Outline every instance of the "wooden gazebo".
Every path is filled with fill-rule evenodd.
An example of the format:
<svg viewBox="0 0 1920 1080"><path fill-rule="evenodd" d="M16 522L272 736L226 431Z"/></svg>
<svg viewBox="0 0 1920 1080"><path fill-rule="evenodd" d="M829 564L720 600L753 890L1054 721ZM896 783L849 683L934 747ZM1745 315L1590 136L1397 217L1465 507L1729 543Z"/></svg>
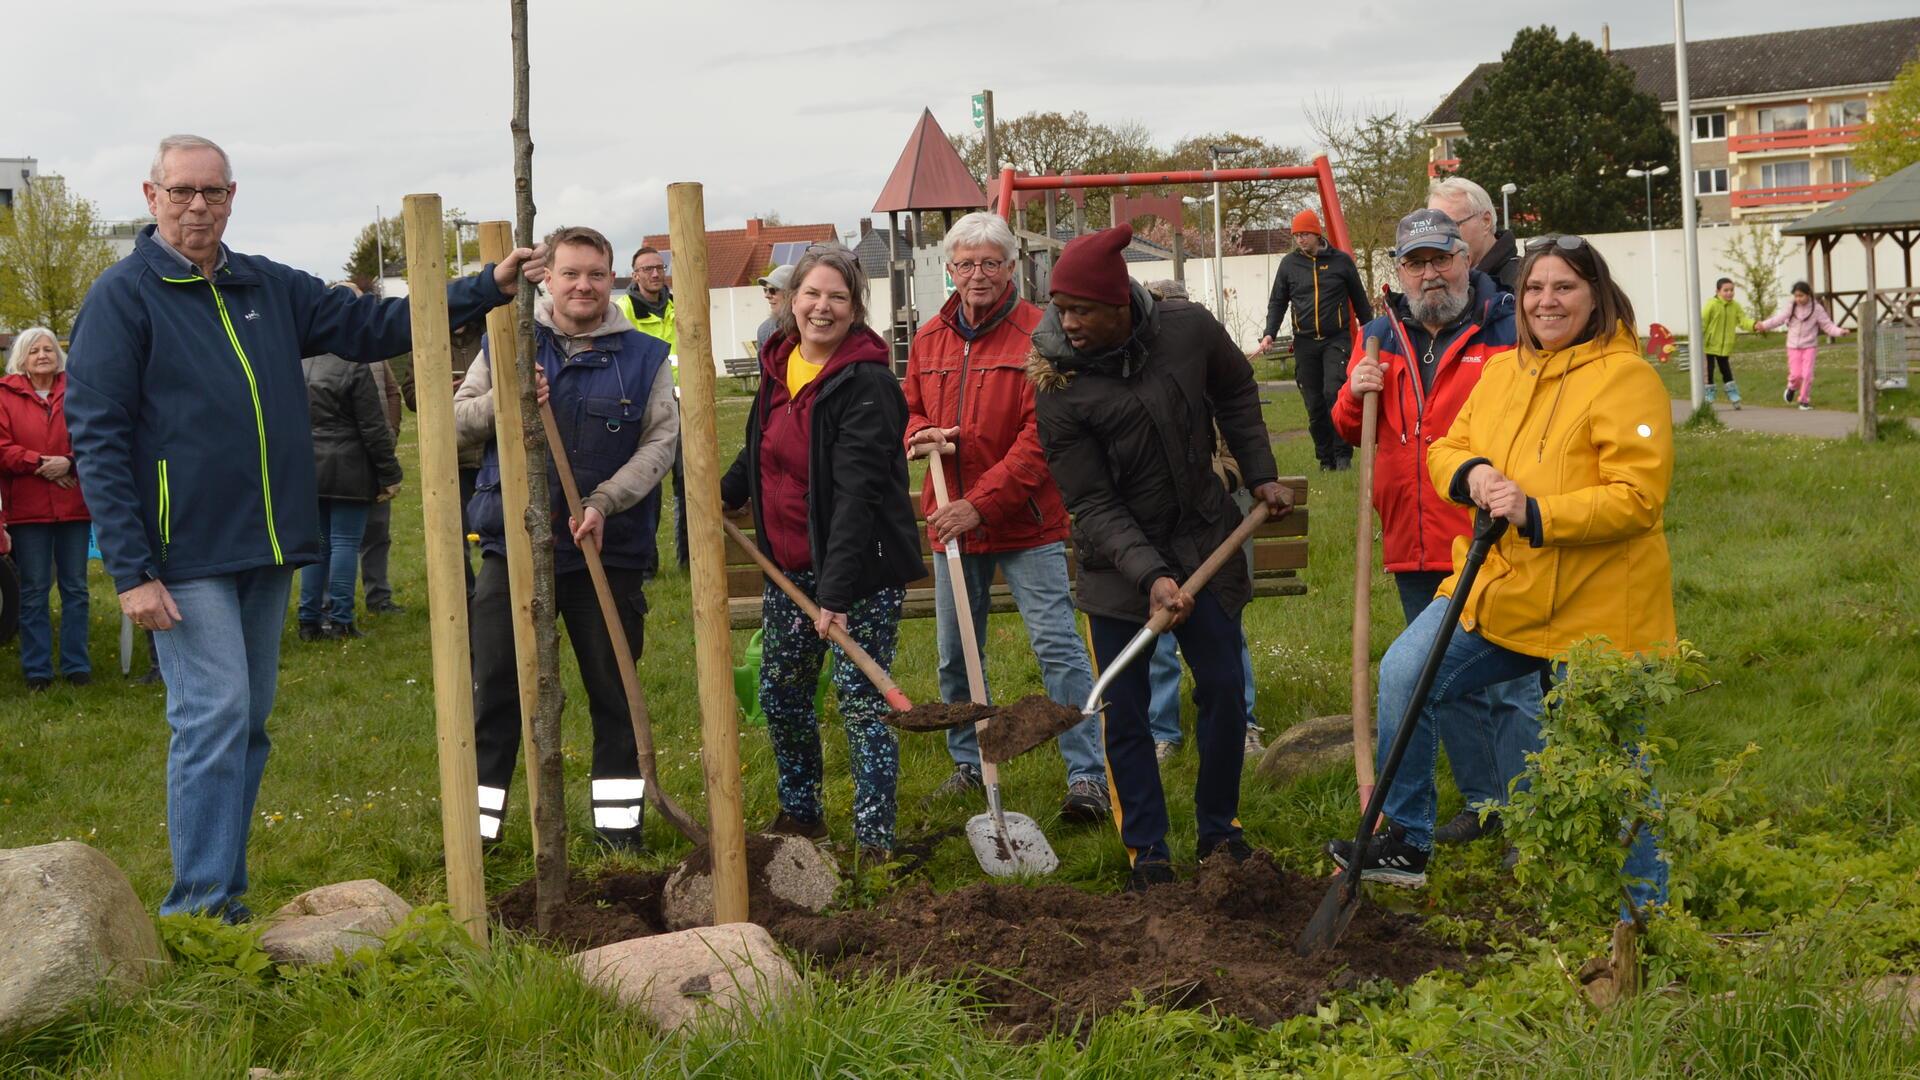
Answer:
<svg viewBox="0 0 1920 1080"><path fill-rule="evenodd" d="M920 213L930 210L941 211L945 225L952 225L953 211L985 208L988 199L928 109L924 110L872 210L889 215L890 340L896 371L904 373L908 348L919 321L913 298L913 250L920 246ZM900 227L899 216L903 212L910 214L910 245L904 254L899 249Z"/></svg>
<svg viewBox="0 0 1920 1080"><path fill-rule="evenodd" d="M1807 278L1819 299L1826 300L1836 321L1853 321L1859 332L1859 402L1861 438L1870 441L1877 436L1875 359L1879 326L1894 320L1912 325L1920 311L1920 290L1914 283L1914 246L1920 242L1920 163L1915 163L1781 229L1783 235L1805 237ZM1866 280L1864 290L1835 289L1832 267L1832 250L1847 235L1858 236L1865 250ZM1890 239L1903 251L1902 285L1883 289L1877 281L1876 252L1880 239ZM1819 249L1825 289L1815 267L1815 249Z"/></svg>

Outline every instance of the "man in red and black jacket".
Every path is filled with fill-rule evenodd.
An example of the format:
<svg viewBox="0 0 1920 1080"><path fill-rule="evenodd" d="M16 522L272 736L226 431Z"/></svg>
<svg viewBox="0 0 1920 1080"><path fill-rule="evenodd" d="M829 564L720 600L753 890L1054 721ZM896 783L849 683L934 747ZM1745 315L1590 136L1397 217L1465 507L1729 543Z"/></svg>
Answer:
<svg viewBox="0 0 1920 1080"><path fill-rule="evenodd" d="M1390 296L1384 312L1365 327L1362 340L1380 340L1380 364L1356 357L1332 408L1332 423L1344 440L1357 445L1362 435L1362 393L1380 393L1372 498L1381 522L1385 569L1394 575L1408 624L1430 604L1441 581L1451 573L1454 541L1471 533L1470 509L1451 502L1428 481L1427 449L1446 433L1478 381L1486 359L1515 346L1515 300L1492 277L1472 267L1470 252L1455 223L1443 210L1425 209L1408 214L1398 225L1394 254L1402 295ZM1435 832L1435 840L1444 843L1466 842L1500 826L1497 814L1484 825L1471 808L1481 801L1505 802L1508 781L1523 767L1525 747L1517 741L1541 707L1538 681L1528 676L1446 706L1438 728L1458 786L1469 807Z"/></svg>
<svg viewBox="0 0 1920 1080"><path fill-rule="evenodd" d="M930 481L923 486L922 501L930 535L936 546L957 537L977 644L984 651L990 591L997 570L1004 577L1025 624L1050 699L1078 708L1092 690L1091 666L1075 625L1065 554L1069 520L1038 440L1032 387L1025 374L1033 329L1041 322L1042 309L1019 298L1012 285L1017 249L1013 233L998 215L976 212L960 219L947 233L943 247L956 290L937 317L922 325L912 344L904 386L909 409L905 443L914 457L952 444L945 468L951 503L940 510ZM1088 719L1061 736L1058 743L1068 766L1068 792L1060 813L1066 820L1091 823L1107 816L1109 806L1098 720ZM969 689L947 563L934 559L941 699L948 702L969 701ZM978 744L971 726L950 730L947 743L956 768L936 795L978 793L982 785Z"/></svg>

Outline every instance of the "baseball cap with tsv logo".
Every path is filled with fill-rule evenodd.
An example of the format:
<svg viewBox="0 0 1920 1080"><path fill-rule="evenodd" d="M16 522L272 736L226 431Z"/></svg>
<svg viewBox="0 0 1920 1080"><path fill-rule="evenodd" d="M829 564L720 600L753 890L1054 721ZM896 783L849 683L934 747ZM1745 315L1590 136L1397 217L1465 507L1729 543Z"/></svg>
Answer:
<svg viewBox="0 0 1920 1080"><path fill-rule="evenodd" d="M1424 248L1448 251L1455 251L1463 242L1457 226L1443 211L1432 209L1421 209L1408 214L1399 221L1396 231L1396 242L1393 254L1394 258L1402 258L1411 251Z"/></svg>

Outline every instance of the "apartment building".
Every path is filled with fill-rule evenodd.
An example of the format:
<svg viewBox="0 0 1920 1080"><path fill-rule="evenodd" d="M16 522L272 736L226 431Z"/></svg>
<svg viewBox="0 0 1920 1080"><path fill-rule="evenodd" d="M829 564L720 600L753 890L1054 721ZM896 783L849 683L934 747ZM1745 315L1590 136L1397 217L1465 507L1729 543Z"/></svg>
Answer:
<svg viewBox="0 0 1920 1080"><path fill-rule="evenodd" d="M17 193L25 189L37 175L37 159L26 157L20 158L0 158L0 209L11 207Z"/></svg>
<svg viewBox="0 0 1920 1080"><path fill-rule="evenodd" d="M1660 99L1670 125L1692 144L1694 174L1689 180L1704 224L1752 223L1791 220L1844 197L1871 180L1855 164L1849 152L1879 99L1904 64L1920 56L1920 17L1688 42L1692 115L1682 124L1678 111L1673 49L1670 44L1610 50L1604 26L1601 43L1611 59L1633 71L1638 88ZM1456 168L1465 132L1460 118L1466 104L1500 65L1493 62L1478 65L1426 119L1424 127L1434 140L1428 172L1436 175Z"/></svg>

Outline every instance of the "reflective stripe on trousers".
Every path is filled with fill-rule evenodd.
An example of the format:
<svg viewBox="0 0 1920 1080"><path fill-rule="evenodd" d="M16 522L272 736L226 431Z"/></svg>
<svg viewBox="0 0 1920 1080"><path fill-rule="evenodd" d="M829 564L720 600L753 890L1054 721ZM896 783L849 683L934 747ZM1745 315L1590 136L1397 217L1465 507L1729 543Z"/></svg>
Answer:
<svg viewBox="0 0 1920 1080"><path fill-rule="evenodd" d="M594 824L597 829L610 830L633 830L641 825L645 780L639 778L593 779L591 786Z"/></svg>

